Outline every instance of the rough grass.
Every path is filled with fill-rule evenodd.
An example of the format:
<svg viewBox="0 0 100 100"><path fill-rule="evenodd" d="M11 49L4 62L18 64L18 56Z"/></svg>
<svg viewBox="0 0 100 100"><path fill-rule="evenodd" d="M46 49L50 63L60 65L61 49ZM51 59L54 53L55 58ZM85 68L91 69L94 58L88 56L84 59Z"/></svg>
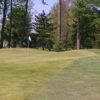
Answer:
<svg viewBox="0 0 100 100"><path fill-rule="evenodd" d="M100 81L99 76L100 78L100 72L99 74L100 68L99 69L100 63L99 64L100 59L94 51L82 50L78 51L74 50L75 51L59 52L51 52L38 50L32 49L1 49L0 52L0 100L66 100L67 97L68 99L69 100L87 100L96 98L96 100L100 100L100 96L98 94L100 89L99 85ZM93 98L91 97L94 92L94 96ZM81 99L77 98L79 97L83 99Z"/></svg>

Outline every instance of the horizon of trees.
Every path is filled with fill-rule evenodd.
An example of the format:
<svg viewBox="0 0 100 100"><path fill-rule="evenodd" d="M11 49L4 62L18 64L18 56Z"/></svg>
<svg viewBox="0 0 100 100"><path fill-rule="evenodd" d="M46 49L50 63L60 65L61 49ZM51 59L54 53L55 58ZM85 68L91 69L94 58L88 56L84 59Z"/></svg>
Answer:
<svg viewBox="0 0 100 100"><path fill-rule="evenodd" d="M100 3L100 0L92 0L94 1L88 0L72 0L72 2L71 2L68 0L57 0L60 2L56 4L55 4L49 14L46 15L44 11L39 14L35 16L35 20L32 24L31 10L30 12L29 5L28 7L30 1L28 0L1 0L0 2L1 6L0 7L3 7L3 17L1 33L1 47L2 49L4 45L4 41L8 42L8 47L29 47L27 46L32 47L38 48L42 47L43 51L46 48L50 50L54 49L54 50L58 51L70 49L92 48L100 48L100 11L95 8L100 6L99 1ZM33 29L37 32L32 34L31 31ZM47 5L45 1L46 0L43 0L42 3ZM31 37L31 40L29 40L29 37Z"/></svg>

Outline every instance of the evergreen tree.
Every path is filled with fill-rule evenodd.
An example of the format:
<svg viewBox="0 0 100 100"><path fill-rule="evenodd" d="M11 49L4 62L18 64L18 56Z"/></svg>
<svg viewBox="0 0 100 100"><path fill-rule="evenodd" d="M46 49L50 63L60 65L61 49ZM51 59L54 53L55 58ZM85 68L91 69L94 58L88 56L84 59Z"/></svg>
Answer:
<svg viewBox="0 0 100 100"><path fill-rule="evenodd" d="M72 42L77 44L77 48L79 49L81 45L81 48L91 48L95 46L96 37L95 36L97 29L95 24L92 23L97 19L97 15L95 14L96 12L91 9L88 9L86 6L89 4L94 4L94 5L98 3L96 2L100 3L99 2L98 0L91 0L93 1L89 0L84 0L86 1L82 0L77 0L76 5L73 9L73 12L72 12L74 16L75 17L73 17L75 21L74 24L74 34L75 32L73 40L77 40L77 42L75 41Z"/></svg>
<svg viewBox="0 0 100 100"><path fill-rule="evenodd" d="M13 47L17 47L15 46L18 45L21 47L25 46L26 48L28 39L28 34L30 33L31 27L31 18L29 14L28 13L27 17L25 17L26 11L23 9L19 7L14 7L16 8L13 8L12 14L13 12L12 19L12 26L11 41L13 43L11 43ZM9 19L6 24L6 26L5 35L4 35L6 40L9 41L10 28L10 24ZM25 25L27 28L28 29L25 29Z"/></svg>
<svg viewBox="0 0 100 100"><path fill-rule="evenodd" d="M38 41L39 45L42 47L43 51L46 46L50 49L52 45L52 41L53 42L51 37L52 37L53 30L53 26L51 22L50 23L50 19L48 15L46 15L44 11L41 13L38 14L40 15L36 15L35 18L35 22L33 23L33 27L35 31L39 34L39 35Z"/></svg>

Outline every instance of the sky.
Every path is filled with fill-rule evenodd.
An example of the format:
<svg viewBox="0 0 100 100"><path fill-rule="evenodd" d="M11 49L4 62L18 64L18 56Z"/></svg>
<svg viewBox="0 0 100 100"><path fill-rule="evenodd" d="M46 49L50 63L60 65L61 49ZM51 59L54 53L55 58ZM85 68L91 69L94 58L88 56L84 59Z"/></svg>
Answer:
<svg viewBox="0 0 100 100"><path fill-rule="evenodd" d="M32 10L36 12L34 13L41 13L43 9L46 13L50 13L49 12L54 4L59 1L57 0L45 0L48 5L43 5L41 2L41 0L33 0L34 5L33 8L35 10Z"/></svg>

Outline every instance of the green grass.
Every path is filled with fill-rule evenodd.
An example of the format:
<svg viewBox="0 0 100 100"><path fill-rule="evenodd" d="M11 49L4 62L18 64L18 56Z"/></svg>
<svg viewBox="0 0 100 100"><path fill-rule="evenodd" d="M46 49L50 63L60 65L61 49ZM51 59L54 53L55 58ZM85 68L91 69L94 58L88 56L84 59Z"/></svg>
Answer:
<svg viewBox="0 0 100 100"><path fill-rule="evenodd" d="M33 99L34 100L100 100L100 57L89 57L85 58L82 58L74 61L73 63L66 67L58 74L51 80L49 81L47 85L40 89L40 90L37 94Z"/></svg>
<svg viewBox="0 0 100 100"><path fill-rule="evenodd" d="M98 55L100 55L100 49L93 49L89 50L97 54Z"/></svg>
<svg viewBox="0 0 100 100"><path fill-rule="evenodd" d="M31 100L29 98L34 95L34 93L39 89L37 88L41 86L48 81L51 76L55 74L60 70L60 66L64 67L63 63L66 61L62 61L64 62L55 63L57 62L44 62L40 64L36 63L31 64L29 63L25 64L11 63L12 64L7 63L3 64L2 62L0 65L0 99L3 100L29 100L27 99ZM66 63L67 65L67 62Z"/></svg>
<svg viewBox="0 0 100 100"><path fill-rule="evenodd" d="M67 100L91 100L89 99L96 100L100 100L100 95L99 97L100 89L100 85L99 87L100 81L100 65L99 60L100 62L100 57L93 51L88 50L84 50L76 51L76 50L64 52L51 52L38 50L32 49L1 49L0 52L0 100L66 100L66 98L68 98Z"/></svg>

